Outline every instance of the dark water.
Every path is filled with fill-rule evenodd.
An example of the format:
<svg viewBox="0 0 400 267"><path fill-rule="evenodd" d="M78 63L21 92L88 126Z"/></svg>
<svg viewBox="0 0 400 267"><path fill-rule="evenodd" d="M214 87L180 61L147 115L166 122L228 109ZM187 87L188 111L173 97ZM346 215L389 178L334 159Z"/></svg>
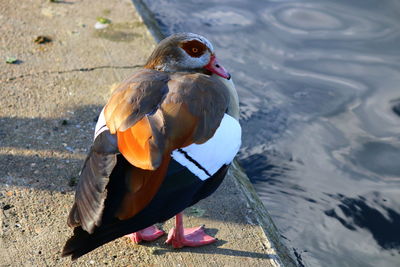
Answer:
<svg viewBox="0 0 400 267"><path fill-rule="evenodd" d="M305 266L400 266L400 0L263 1L229 0L144 0L154 13L165 34L187 31L203 34L212 41L223 64L231 71L239 92L241 104L241 121L244 131L244 143L240 155L240 159L263 201L286 239L289 246Z"/></svg>

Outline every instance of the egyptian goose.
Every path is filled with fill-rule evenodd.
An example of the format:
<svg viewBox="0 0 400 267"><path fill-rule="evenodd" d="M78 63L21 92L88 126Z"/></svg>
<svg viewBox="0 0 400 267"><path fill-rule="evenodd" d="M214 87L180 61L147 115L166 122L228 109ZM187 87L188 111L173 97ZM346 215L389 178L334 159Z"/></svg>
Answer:
<svg viewBox="0 0 400 267"><path fill-rule="evenodd" d="M202 227L187 229L183 228L181 211L213 193L221 183L227 172L229 166L239 149L241 142L241 128L238 122L238 100L236 90L230 80L230 74L218 62L211 44L205 37L192 33L180 33L171 36L161 41L149 58L144 68L136 72L119 85L100 114L95 130L95 138L80 175L80 179L76 189L75 200L68 218L68 225L74 228L74 234L65 244L62 255L75 259L114 239L127 235L136 243L142 240L154 240L165 233L152 225L158 222L163 222L176 215L176 227L171 229L166 242L177 248L185 246L200 246L214 242L216 238L206 235Z"/></svg>

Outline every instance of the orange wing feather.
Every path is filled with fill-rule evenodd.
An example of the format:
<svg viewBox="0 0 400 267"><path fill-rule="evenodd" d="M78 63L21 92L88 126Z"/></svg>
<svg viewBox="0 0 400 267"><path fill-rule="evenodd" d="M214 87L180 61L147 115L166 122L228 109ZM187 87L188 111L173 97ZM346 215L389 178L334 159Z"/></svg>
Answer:
<svg viewBox="0 0 400 267"><path fill-rule="evenodd" d="M147 117L143 117L143 118L130 128L124 132L120 131L117 131L118 143L118 147L120 151L129 162L133 165L142 169L149 170L154 170L159 166L153 166L151 156L150 146L149 142L152 137L152 130Z"/></svg>

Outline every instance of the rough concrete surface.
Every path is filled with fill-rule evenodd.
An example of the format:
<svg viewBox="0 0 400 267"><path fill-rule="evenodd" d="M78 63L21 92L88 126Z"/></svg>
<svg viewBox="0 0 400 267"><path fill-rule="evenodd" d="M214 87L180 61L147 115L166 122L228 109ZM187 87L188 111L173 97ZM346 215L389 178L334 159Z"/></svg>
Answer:
<svg viewBox="0 0 400 267"><path fill-rule="evenodd" d="M68 258L61 258L60 253L65 242L73 231L66 226L66 218L73 201L76 180L92 138L97 115L108 98L111 86L126 77L145 61L155 44L129 0L100 0L96 1L82 0L52 2L48 0L23 1L1 0L0 5L1 38L0 43L0 235L0 266L226 266L273 266L278 264L276 253L266 237L244 195L230 175L214 195L186 211L186 226L205 224L209 233L220 239L214 244L199 248L185 248L178 250L164 244L165 237L153 242L135 245L126 238L115 240L73 262ZM105 17L112 20L112 24L104 30L95 30L96 17ZM35 43L36 36L51 37L52 42L41 44ZM16 57L17 64L5 63L7 57ZM173 226L170 220L162 226L167 231Z"/></svg>

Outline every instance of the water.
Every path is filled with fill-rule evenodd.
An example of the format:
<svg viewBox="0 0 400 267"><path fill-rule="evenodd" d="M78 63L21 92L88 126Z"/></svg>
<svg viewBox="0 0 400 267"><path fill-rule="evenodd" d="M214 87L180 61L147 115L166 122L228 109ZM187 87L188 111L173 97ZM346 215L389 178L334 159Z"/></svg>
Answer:
<svg viewBox="0 0 400 267"><path fill-rule="evenodd" d="M239 157L260 196L301 265L310 266L400 266L400 0L263 1L229 0L145 0L165 34L187 31L203 34L213 42L221 61L232 73L240 96L241 106L241 121L244 131L244 142Z"/></svg>

